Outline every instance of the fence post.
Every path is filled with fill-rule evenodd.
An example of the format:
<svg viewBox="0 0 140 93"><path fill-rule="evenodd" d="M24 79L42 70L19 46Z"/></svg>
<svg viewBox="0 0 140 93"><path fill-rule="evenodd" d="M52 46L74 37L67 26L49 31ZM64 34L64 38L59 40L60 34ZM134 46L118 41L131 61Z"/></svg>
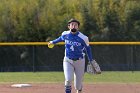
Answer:
<svg viewBox="0 0 140 93"><path fill-rule="evenodd" d="M34 73L35 71L35 46L33 44L32 49L32 69Z"/></svg>

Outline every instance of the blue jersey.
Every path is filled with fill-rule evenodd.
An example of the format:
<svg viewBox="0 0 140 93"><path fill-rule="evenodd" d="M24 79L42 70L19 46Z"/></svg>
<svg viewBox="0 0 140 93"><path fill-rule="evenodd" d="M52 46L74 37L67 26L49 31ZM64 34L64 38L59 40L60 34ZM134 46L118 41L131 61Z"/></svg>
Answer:
<svg viewBox="0 0 140 93"><path fill-rule="evenodd" d="M89 61L92 61L93 59L90 46L89 47L89 42L88 37L83 34L80 32L79 31L75 34L73 34L69 31L64 31L60 37L52 41L54 45L55 44L59 42L65 42L65 55L66 57L74 59L79 58L83 58L85 55L85 50L87 53Z"/></svg>

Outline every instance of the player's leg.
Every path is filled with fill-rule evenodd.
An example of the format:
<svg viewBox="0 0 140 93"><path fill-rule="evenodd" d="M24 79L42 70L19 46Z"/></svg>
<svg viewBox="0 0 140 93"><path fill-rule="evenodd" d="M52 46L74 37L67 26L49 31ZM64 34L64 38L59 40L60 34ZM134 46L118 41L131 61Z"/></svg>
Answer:
<svg viewBox="0 0 140 93"><path fill-rule="evenodd" d="M76 93L82 93L82 90L77 90Z"/></svg>
<svg viewBox="0 0 140 93"><path fill-rule="evenodd" d="M85 59L80 59L82 60L78 60L78 61L74 63L75 70L74 77L74 84L75 88L77 91L77 93L81 93L82 91L82 86L83 78L85 70Z"/></svg>
<svg viewBox="0 0 140 93"><path fill-rule="evenodd" d="M74 70L73 65L68 61L70 60L68 60L65 58L64 57L63 67L65 79L65 93L71 93L71 84L72 86L71 82L72 84Z"/></svg>

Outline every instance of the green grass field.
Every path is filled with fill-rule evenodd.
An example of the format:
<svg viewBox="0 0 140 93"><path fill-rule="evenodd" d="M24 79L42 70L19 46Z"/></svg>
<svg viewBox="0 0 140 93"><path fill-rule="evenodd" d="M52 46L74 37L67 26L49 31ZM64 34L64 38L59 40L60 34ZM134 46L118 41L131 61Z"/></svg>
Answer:
<svg viewBox="0 0 140 93"><path fill-rule="evenodd" d="M63 72L1 72L0 75L0 83L52 83L50 82L54 83L58 83L62 82L63 84L64 80L64 76ZM86 73L84 77L84 83L139 83L140 81L140 72L138 71L133 72L129 71L108 71L110 72L105 71L100 75L91 75Z"/></svg>

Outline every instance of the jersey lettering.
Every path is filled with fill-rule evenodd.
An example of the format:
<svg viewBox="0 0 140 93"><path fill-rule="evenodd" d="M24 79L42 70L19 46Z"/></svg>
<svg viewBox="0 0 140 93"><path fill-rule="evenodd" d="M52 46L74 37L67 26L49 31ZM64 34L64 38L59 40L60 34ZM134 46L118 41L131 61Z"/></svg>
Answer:
<svg viewBox="0 0 140 93"><path fill-rule="evenodd" d="M69 41L70 40L65 40L65 43L70 45L77 46L81 46L81 43L77 42Z"/></svg>

